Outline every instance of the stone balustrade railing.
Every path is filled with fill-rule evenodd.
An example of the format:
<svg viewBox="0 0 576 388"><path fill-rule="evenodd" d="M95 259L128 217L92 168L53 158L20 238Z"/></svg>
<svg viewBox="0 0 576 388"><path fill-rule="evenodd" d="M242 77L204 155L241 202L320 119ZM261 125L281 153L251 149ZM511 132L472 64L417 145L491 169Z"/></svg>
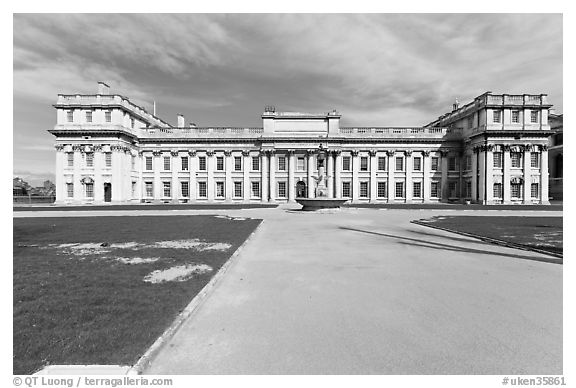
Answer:
<svg viewBox="0 0 576 388"><path fill-rule="evenodd" d="M142 137L185 137L195 138L196 137L227 137L231 138L236 137L249 137L260 136L263 132L263 128L249 127L245 128L241 127L196 127L168 128L163 127L159 128L152 127L150 128L141 128L139 135Z"/></svg>
<svg viewBox="0 0 576 388"><path fill-rule="evenodd" d="M393 136L397 135L406 136L420 136L424 137L434 135L442 137L445 136L462 136L462 128L431 127L340 127L340 134L362 136Z"/></svg>

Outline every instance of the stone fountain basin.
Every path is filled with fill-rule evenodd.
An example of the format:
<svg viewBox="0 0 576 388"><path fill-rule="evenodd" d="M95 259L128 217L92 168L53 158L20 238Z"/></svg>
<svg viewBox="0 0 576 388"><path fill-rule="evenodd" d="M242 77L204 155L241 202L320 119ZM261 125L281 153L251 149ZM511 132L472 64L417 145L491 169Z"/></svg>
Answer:
<svg viewBox="0 0 576 388"><path fill-rule="evenodd" d="M334 198L311 198L306 199L302 198L299 198L295 201L303 206L302 211L312 211L324 209L329 209L340 208L348 199Z"/></svg>

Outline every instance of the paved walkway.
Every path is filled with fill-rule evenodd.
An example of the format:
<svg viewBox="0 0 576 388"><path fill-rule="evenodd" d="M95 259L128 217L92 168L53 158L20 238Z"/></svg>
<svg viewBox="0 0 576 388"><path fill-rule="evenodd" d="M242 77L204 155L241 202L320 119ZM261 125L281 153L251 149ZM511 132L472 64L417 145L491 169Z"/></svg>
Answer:
<svg viewBox="0 0 576 388"><path fill-rule="evenodd" d="M264 223L198 311L192 315L159 353L145 373L154 374L522 374L545 375L562 374L562 265L539 262L540 254L497 246L454 234L411 224L409 220L442 214L507 215L506 211L464 212L350 209L330 214L292 212L285 208L257 210L162 212L157 214L209 214L222 213L265 218ZM536 213L513 211L511 215L528 215ZM145 213L115 212L114 215ZM84 215L68 211L66 216ZM28 212L14 216L34 216ZM101 210L97 215L111 215ZM559 211L546 214L560 216Z"/></svg>

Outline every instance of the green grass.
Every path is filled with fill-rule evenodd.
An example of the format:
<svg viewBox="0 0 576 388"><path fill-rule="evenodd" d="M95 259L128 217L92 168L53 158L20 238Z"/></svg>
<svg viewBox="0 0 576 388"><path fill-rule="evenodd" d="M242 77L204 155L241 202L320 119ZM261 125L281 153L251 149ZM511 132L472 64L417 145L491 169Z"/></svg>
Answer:
<svg viewBox="0 0 576 388"><path fill-rule="evenodd" d="M203 215L193 216L74 217L68 218L14 218L13 295L13 374L29 374L49 364L109 364L132 365L162 333L181 311L246 239L262 220L234 220ZM180 249L149 247L137 250L118 249L106 254L89 254L82 258L68 254L63 250L47 244L80 243L119 243L131 241L148 244L160 241L194 238L209 242L226 242L232 247L225 251ZM212 272L196 275L187 281L152 284L142 280L150 272L190 263L207 264L213 268ZM162 257L157 262L143 264L123 264L113 258L118 257Z"/></svg>
<svg viewBox="0 0 576 388"><path fill-rule="evenodd" d="M416 221L420 224L433 226L457 232L461 232L489 238L520 245L524 247L536 249L558 254L563 254L563 217L517 216L437 216L429 219Z"/></svg>

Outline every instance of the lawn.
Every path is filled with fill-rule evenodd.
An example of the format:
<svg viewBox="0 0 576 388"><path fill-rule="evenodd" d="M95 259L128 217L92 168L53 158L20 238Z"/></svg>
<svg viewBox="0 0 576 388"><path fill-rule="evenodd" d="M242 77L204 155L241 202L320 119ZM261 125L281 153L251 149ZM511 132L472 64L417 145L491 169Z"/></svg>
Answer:
<svg viewBox="0 0 576 388"><path fill-rule="evenodd" d="M481 238L487 238L518 245L528 249L535 249L552 253L561 256L563 252L563 217L517 216L437 216L429 219L418 220L413 222L422 225L440 228L456 232L461 232L474 235Z"/></svg>
<svg viewBox="0 0 576 388"><path fill-rule="evenodd" d="M133 365L172 322L177 315L207 283L259 224L262 220L202 215L189 216L76 217L64 218L14 218L13 223L14 238L13 243L13 374L30 374L48 364L110 364Z"/></svg>

